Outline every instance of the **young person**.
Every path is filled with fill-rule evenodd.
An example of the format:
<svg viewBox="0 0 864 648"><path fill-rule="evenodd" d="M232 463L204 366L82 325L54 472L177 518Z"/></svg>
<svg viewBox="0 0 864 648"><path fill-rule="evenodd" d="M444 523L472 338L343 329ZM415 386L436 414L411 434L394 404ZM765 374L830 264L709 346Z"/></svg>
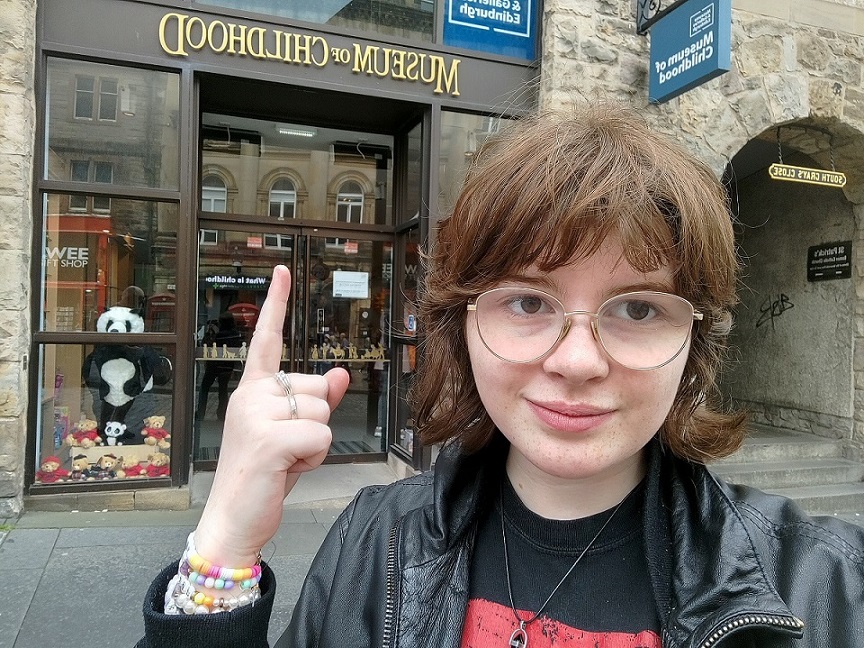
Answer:
<svg viewBox="0 0 864 648"><path fill-rule="evenodd" d="M792 501L716 480L702 462L732 453L742 442L744 417L719 409L715 381L735 303L737 268L732 224L723 189L708 169L649 128L639 117L617 106L601 106L524 120L480 149L452 215L442 222L431 250L420 310L423 362L413 395L424 443L444 443L433 473L362 490L337 520L313 562L288 627L277 646L622 647L852 647L864 637L864 530L830 519L808 519ZM277 267L260 317L242 380L229 405L219 466L208 503L181 563L169 566L150 587L145 606L146 636L139 646L264 646L275 585L273 573L257 557L279 526L283 499L301 474L322 462L330 441L327 419L347 388L347 375L336 369L323 376L278 374L289 277L286 268ZM219 576L239 583L227 591Z"/></svg>

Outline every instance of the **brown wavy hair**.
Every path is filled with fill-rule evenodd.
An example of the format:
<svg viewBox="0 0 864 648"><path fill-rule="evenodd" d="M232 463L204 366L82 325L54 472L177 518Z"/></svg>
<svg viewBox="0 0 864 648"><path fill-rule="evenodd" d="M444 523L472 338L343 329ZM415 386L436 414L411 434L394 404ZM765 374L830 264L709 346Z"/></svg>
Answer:
<svg viewBox="0 0 864 648"><path fill-rule="evenodd" d="M733 453L743 442L745 415L723 411L715 380L726 349L739 267L726 193L709 168L667 138L655 132L632 110L608 103L521 119L484 145L476 155L452 213L440 223L436 241L426 257L427 271L419 305L422 365L411 394L424 444L458 441L470 453L486 446L496 430L478 395L470 365L466 339L466 305L469 299L532 266L547 272L594 253L608 236L619 237L627 262L644 273L666 265L673 270L676 293L688 299L706 317L695 325L689 354L675 401L659 433L660 441L679 457L701 462Z"/></svg>

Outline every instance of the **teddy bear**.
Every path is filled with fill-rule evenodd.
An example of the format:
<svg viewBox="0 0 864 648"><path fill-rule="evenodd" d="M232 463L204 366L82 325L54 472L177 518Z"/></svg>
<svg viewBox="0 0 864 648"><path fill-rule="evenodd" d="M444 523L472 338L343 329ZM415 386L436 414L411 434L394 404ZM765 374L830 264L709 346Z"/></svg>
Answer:
<svg viewBox="0 0 864 648"><path fill-rule="evenodd" d="M119 479L140 478L145 477L145 467L133 456L122 456L117 459L116 477Z"/></svg>
<svg viewBox="0 0 864 648"><path fill-rule="evenodd" d="M73 457L72 462L72 470L69 477L70 481L91 481L95 479L91 473L91 466L89 460L86 455L80 454Z"/></svg>
<svg viewBox="0 0 864 648"><path fill-rule="evenodd" d="M44 458L40 465L40 469L36 473L36 480L42 483L50 483L63 482L69 477L70 472L60 467L63 462L57 457L52 455Z"/></svg>
<svg viewBox="0 0 864 648"><path fill-rule="evenodd" d="M106 454L99 458L95 466L95 476L91 471L91 475L97 480L115 479L116 473L114 469L117 464L117 457L113 454Z"/></svg>
<svg viewBox="0 0 864 648"><path fill-rule="evenodd" d="M123 445L123 439L127 439L134 438L134 434L127 431L127 427L125 423L113 421L108 421L106 424L101 436L108 446L119 446Z"/></svg>
<svg viewBox="0 0 864 648"><path fill-rule="evenodd" d="M83 413L80 419L73 430L67 436L64 442L71 447L81 447L87 449L103 443L102 439L97 430L97 421L87 418Z"/></svg>
<svg viewBox="0 0 864 648"><path fill-rule="evenodd" d="M166 450L170 448L170 441L171 435L164 427L166 417L163 415L154 415L145 418L144 423L145 427L141 431L145 444L153 446L158 446L159 450Z"/></svg>
<svg viewBox="0 0 864 648"><path fill-rule="evenodd" d="M149 463L146 469L147 476L152 478L157 477L165 477L170 476L170 459L167 454L160 452L156 452L148 457Z"/></svg>

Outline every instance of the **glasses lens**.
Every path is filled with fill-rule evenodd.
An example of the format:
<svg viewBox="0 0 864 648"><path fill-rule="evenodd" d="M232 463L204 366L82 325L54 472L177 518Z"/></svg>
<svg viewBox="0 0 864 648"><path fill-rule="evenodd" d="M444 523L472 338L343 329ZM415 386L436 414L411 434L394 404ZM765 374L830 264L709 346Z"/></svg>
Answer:
<svg viewBox="0 0 864 648"><path fill-rule="evenodd" d="M540 291L522 287L507 287L490 290L478 297L476 303L476 319L479 333L484 343L490 351L501 358L513 362L527 362L537 359L549 351L558 339L564 325L564 308L556 299Z"/></svg>
<svg viewBox="0 0 864 648"><path fill-rule="evenodd" d="M624 366L635 369L648 369L661 366L669 362L683 349L691 332L694 314L692 305L685 299L671 294L651 292L638 292L621 295L606 302L598 314L598 333L604 347L611 357Z"/></svg>

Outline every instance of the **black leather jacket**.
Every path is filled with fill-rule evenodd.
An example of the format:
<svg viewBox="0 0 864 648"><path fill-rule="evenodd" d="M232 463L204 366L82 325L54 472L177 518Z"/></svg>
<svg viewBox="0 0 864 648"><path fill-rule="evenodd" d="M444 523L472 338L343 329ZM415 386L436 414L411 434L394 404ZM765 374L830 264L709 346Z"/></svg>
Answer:
<svg viewBox="0 0 864 648"><path fill-rule="evenodd" d="M661 622L664 648L800 648L848 648L864 645L864 529L835 520L809 518L790 500L722 482L701 466L678 460L652 442L647 483L644 527L650 576ZM462 456L452 447L441 453L433 476L426 474L390 485L363 489L335 523L312 564L290 624L276 647L459 647L467 602L470 564L478 509L495 500L507 443L499 440L476 455ZM206 617L168 617L159 613L164 586L176 566L167 568L151 588L145 608L146 637L138 646L264 646L274 584L269 571L262 584L269 590L255 609Z"/></svg>

